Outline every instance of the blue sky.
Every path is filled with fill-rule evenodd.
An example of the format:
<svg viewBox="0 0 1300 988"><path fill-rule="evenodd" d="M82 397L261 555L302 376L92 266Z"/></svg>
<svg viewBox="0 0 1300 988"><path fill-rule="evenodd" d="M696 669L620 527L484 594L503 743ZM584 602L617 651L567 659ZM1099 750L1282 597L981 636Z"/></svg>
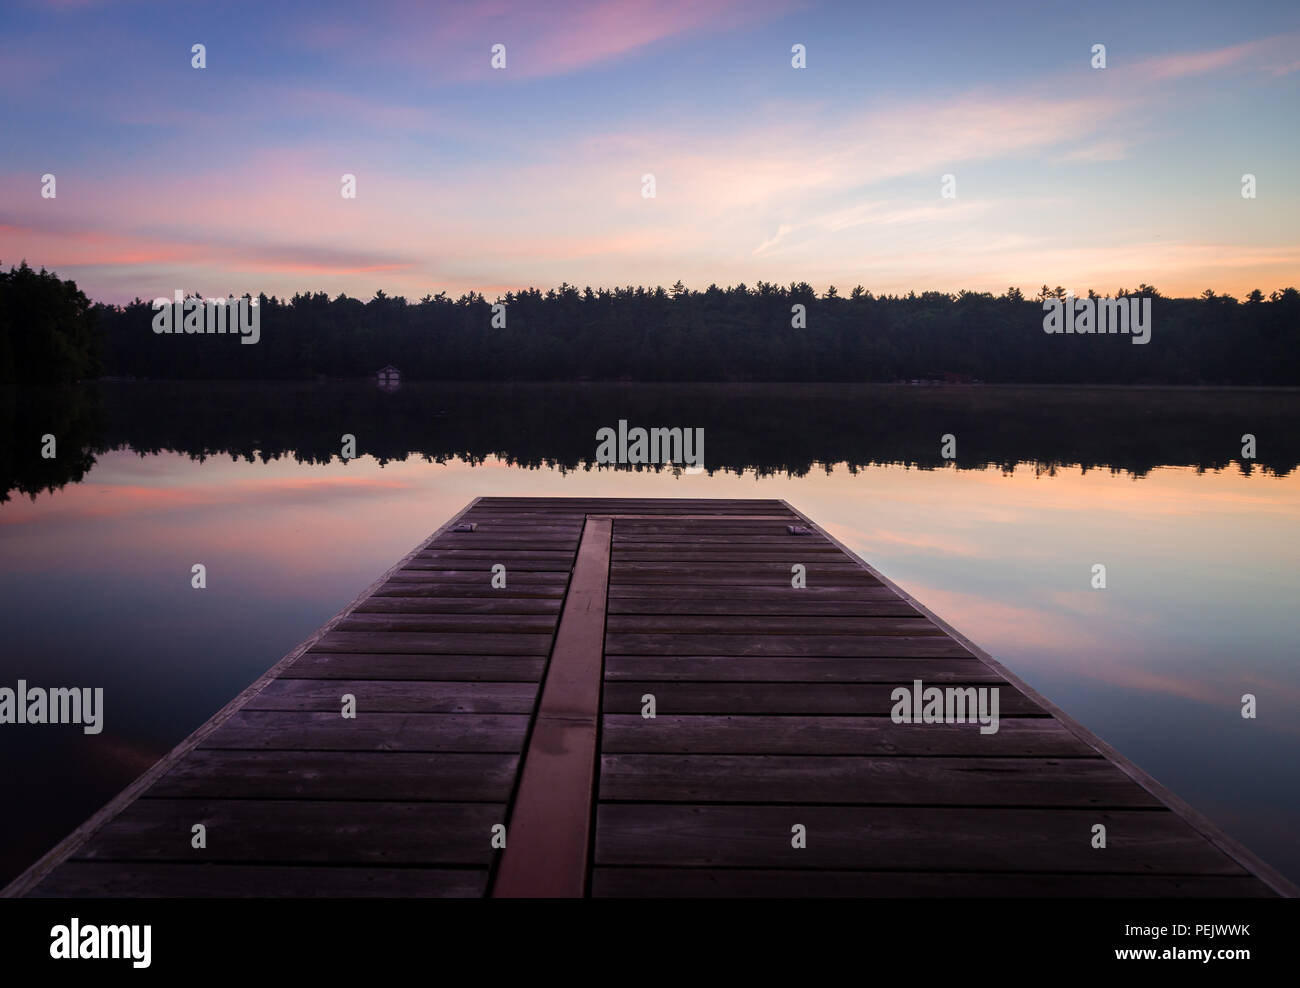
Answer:
<svg viewBox="0 0 1300 988"><path fill-rule="evenodd" d="M1300 281L1300 127L1300 6L1290 3L1208 4L939 3L886 5L660 0L589 0L570 4L102 3L9 3L0 55L0 261L40 264L75 278L93 297L116 301L183 290L408 294L476 289L490 295L520 286L790 281L894 291L1033 288L1044 282L1106 293L1146 281L1170 293L1267 291ZM507 45L507 68L490 68L491 45ZM792 44L807 45L807 69L790 67ZM342 174L357 176L357 198L341 198ZM206 45L207 68L191 68L192 44ZM1244 173L1257 176L1257 199L1241 198ZM1106 44L1107 68L1090 67L1094 43ZM40 196L45 173L56 175L57 198ZM955 176L956 198L941 197L941 176ZM644 174L655 175L655 198L642 197Z"/></svg>

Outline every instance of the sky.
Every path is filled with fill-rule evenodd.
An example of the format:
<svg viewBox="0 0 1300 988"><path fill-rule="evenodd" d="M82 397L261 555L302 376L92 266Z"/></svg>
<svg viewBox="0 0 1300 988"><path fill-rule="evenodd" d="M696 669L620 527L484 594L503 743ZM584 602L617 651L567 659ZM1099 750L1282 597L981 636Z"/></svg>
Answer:
<svg viewBox="0 0 1300 988"><path fill-rule="evenodd" d="M567 3L189 3L5 0L0 47L0 263L28 262L74 279L91 298L117 303L184 292L353 295L481 292L493 298L518 287L806 283L885 293L1063 286L1081 295L1151 284L1168 296L1300 286L1300 4L1285 2L1056 2L847 4L770 0L577 0ZM193 68L192 45L205 45L206 68ZM805 45L806 68L793 68L793 45ZM343 175L355 175L356 198L342 196ZM491 66L496 44L505 45L505 68ZM1106 68L1093 68L1096 44L1105 45ZM1245 175L1255 176L1255 198L1241 195Z"/></svg>

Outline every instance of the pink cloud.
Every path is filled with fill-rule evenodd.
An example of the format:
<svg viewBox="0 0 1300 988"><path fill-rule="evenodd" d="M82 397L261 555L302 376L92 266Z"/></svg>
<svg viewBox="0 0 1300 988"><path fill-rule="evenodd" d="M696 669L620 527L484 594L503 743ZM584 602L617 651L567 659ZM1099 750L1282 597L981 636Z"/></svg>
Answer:
<svg viewBox="0 0 1300 988"><path fill-rule="evenodd" d="M358 29L357 24L316 20L299 31L298 40L308 48L359 57L371 58L375 50L449 78L464 79L498 75L504 81L537 78L572 72L632 53L669 39L760 21L803 5L797 0L581 0L559 11L554 6L484 2L439 9L418 2L373 11L375 24L369 34ZM490 66L491 46L498 43L507 45L508 69L497 74ZM435 40L441 52L460 50L460 55L431 60L429 50Z"/></svg>
<svg viewBox="0 0 1300 988"><path fill-rule="evenodd" d="M773 4L748 4L732 0L716 0L710 3L697 0L597 0L577 12L569 22L548 19L550 28L530 43L529 50L536 65L536 75L569 71L635 51L661 40L725 23L730 27L740 21L756 19L772 9Z"/></svg>
<svg viewBox="0 0 1300 988"><path fill-rule="evenodd" d="M1277 72L1278 65L1266 67L1262 63L1276 56L1293 52L1300 40L1296 35L1282 35L1199 52L1180 53L1150 57L1137 63L1133 70L1148 78L1161 81L1216 72L1250 61L1253 67L1266 68L1278 75L1294 69L1295 65Z"/></svg>
<svg viewBox="0 0 1300 988"><path fill-rule="evenodd" d="M187 264L207 267L308 275L328 275L402 271L412 266L408 260L361 250L290 244L274 245L225 244L82 229L44 230L13 225L0 226L0 257L15 263L25 257L39 258L39 264L56 271L86 267L120 267Z"/></svg>

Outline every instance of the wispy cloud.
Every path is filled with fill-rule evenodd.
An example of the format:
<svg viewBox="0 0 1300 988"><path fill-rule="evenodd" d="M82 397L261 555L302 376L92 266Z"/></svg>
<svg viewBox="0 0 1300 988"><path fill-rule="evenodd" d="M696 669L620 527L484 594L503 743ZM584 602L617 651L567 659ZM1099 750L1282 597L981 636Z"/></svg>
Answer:
<svg viewBox="0 0 1300 988"><path fill-rule="evenodd" d="M748 25L803 5L793 0L585 0L566 5L562 13L550 5L510 4L489 1L450 7L407 2L376 10L374 22L360 27L352 17L339 14L315 17L298 31L299 42L314 51L328 51L347 58L395 57L423 67L442 78L481 79L491 76L490 53L493 44L506 44L508 72L497 74L498 81L509 83L570 73L634 54L669 39L692 38ZM440 58L429 58L435 39Z"/></svg>
<svg viewBox="0 0 1300 988"><path fill-rule="evenodd" d="M753 252L756 255L762 254L778 244L789 234L796 228L792 225L788 224L781 224L773 236L765 240L756 247Z"/></svg>
<svg viewBox="0 0 1300 988"><path fill-rule="evenodd" d="M1300 42L1300 35L1286 34L1200 51L1155 56L1141 60L1132 68L1135 73L1151 80L1164 81L1219 72L1231 68L1243 67L1278 74L1293 71L1300 63L1294 62L1294 53Z"/></svg>
<svg viewBox="0 0 1300 988"><path fill-rule="evenodd" d="M44 230L0 222L0 257L19 259L19 255L43 258L39 263L55 269L87 266L122 266L194 263L220 268L235 266L243 270L262 269L267 271L311 275L403 270L412 266L412 260L388 253L313 244L254 244L246 241L222 243L209 239L176 236L165 238L122 234L107 230L79 229Z"/></svg>

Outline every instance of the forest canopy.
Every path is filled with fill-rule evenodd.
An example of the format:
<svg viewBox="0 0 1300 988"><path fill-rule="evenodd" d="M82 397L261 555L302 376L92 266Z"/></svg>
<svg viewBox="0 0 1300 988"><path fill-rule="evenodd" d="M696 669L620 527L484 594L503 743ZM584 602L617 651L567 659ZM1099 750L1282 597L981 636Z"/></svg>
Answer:
<svg viewBox="0 0 1300 988"><path fill-rule="evenodd" d="M72 280L62 281L53 273L32 270L25 262L18 267L0 271L0 385L57 385L91 377L99 371L97 357L100 338L94 328L95 308Z"/></svg>
<svg viewBox="0 0 1300 988"><path fill-rule="evenodd" d="M25 266L0 276L0 380L36 383L103 375L163 379L276 379L361 378L394 364L406 380L550 380L889 382L915 380L1004 383L1300 385L1300 293L1293 288L1236 298L1208 290L1196 298L1166 298L1150 285L1113 291L1111 297L1140 296L1152 298L1151 343L1135 347L1128 336L1044 334L1042 300L1063 297L1065 290L1044 285L1031 298L1014 287L1000 295L969 291L877 296L859 286L843 294L833 286L819 296L806 282L689 290L680 282L670 287L524 289L491 299L473 292L454 298L442 292L413 301L379 291L368 301L316 292L285 298L258 296L261 336L257 346L242 346L237 335L156 335L152 302L137 299L126 306L87 303L75 284Z"/></svg>

